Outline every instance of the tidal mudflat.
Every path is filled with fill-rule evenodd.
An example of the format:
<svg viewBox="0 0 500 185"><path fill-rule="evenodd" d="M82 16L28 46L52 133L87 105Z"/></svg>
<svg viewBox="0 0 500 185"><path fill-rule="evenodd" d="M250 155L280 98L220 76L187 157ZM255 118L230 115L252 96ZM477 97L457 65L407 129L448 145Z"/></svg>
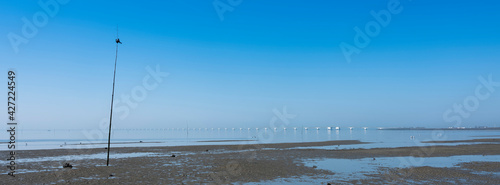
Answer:
<svg viewBox="0 0 500 185"><path fill-rule="evenodd" d="M111 156L111 166L105 166L105 149L63 149L18 151L23 158L19 159L18 173L15 178L2 173L0 177L2 183L11 184L135 184L139 183L154 184L281 184L285 183L304 184L347 184L414 183L418 184L435 183L477 183L500 184L500 167L498 161L500 154L500 143L469 144L450 146L435 145L420 147L377 148L365 149L317 149L299 148L307 146L329 146L370 144L356 140L338 140L334 141L293 143L217 145L159 147L139 147L113 148ZM63 163L71 163L74 168L63 168Z"/></svg>

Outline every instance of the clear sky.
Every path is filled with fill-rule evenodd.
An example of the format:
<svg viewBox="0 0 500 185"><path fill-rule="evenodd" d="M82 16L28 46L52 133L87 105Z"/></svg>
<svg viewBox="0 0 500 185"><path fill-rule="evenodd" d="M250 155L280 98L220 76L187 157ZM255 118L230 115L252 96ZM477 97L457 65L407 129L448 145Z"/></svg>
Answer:
<svg viewBox="0 0 500 185"><path fill-rule="evenodd" d="M481 85L480 76L487 80L490 74L494 82L500 82L500 3L496 1L460 1L400 0L398 5L389 0L309 1L220 0L123 1L61 1L55 6L48 6L47 11L35 1L3 1L0 6L0 61L3 74L10 68L16 69L18 74L18 117L24 128L44 129L63 128L98 128L100 121L108 119L110 105L115 49L116 26L119 25L120 44L116 81L116 96L114 128L147 128L192 127L267 127L275 115L273 108L295 115L288 126L415 126L438 127L487 125L500 127L500 87L494 86L489 89ZM342 49L341 42L356 47L357 27L366 35L365 25L371 25L371 35L363 47L358 47L359 53L351 53L349 63ZM170 74L160 82L149 76L148 67L153 70L157 69ZM464 115L452 109L455 105L465 102L470 104ZM384 26L371 13L390 12L391 20L383 16ZM20 44L12 44L13 33L27 40ZM137 98L126 104L122 98L135 94ZM489 97L477 98L475 93L478 86L483 87L479 92ZM158 85L146 91L143 83L144 77L149 85ZM28 30L26 24L33 24L37 31ZM0 110L7 113L5 103ZM146 97L137 92L147 92Z"/></svg>

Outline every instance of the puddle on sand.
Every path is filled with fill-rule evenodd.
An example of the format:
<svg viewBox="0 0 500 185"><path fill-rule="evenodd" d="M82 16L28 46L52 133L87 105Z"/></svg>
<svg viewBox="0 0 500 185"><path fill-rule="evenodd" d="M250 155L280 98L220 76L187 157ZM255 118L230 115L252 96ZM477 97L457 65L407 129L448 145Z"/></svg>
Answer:
<svg viewBox="0 0 500 185"><path fill-rule="evenodd" d="M240 184L251 185L290 185L288 184L301 185L320 184L327 184L328 181L329 183L332 176L326 176L322 178L317 178L306 176L300 176L302 177L288 178L281 178L273 180L257 182L243 183Z"/></svg>
<svg viewBox="0 0 500 185"><path fill-rule="evenodd" d="M304 161L305 165L311 167L315 166L319 169L323 169L332 171L335 173L334 177L338 179L348 180L354 178L363 178L365 174L375 173L379 167L399 168L416 167L426 166L442 168L445 167L457 167L456 165L460 163L478 161L488 162L486 161L496 162L500 159L500 155L489 155L485 156L479 155L461 155L463 156L440 157L383 157L372 159L374 158L352 159L326 159L308 160Z"/></svg>
<svg viewBox="0 0 500 185"><path fill-rule="evenodd" d="M106 159L106 153L96 153L98 154L76 155L70 155L51 157L29 158L22 159L18 159L19 163L34 163L52 161L77 161L81 160L100 159ZM124 153L119 153L111 154L110 157L112 159L128 158L143 157L153 157L170 156L175 153L178 156L183 156L196 154L193 152L183 152L173 151L168 154L148 152ZM54 171L58 169L62 169L62 166L58 167L50 166L42 166L42 170L26 169L18 169L17 173L32 173L48 171ZM97 164L96 167L103 166L107 166L105 165ZM77 169L75 166L73 169ZM173 164L176 165L178 164Z"/></svg>
<svg viewBox="0 0 500 185"><path fill-rule="evenodd" d="M42 170L30 169L26 169L18 168L16 172L18 174L30 173L45 172L55 171L59 169L63 169L63 167L62 166L58 167L50 166L44 166L46 165L42 166ZM74 167L71 169L79 169L75 167Z"/></svg>
<svg viewBox="0 0 500 185"><path fill-rule="evenodd" d="M31 158L26 158L24 159L22 158L18 160L21 163L39 162L50 161L56 161L71 160L75 161L77 160L81 160L96 159L105 158L106 154L107 153L98 153L96 154L76 155L70 155L51 157ZM143 153L118 153L112 154L111 153L110 158L114 159L123 158L142 157L160 155L156 153L145 152Z"/></svg>
<svg viewBox="0 0 500 185"><path fill-rule="evenodd" d="M114 176L106 177L92 176L90 177L81 177L74 179L74 181L83 180L94 180L109 179L118 179Z"/></svg>
<svg viewBox="0 0 500 185"><path fill-rule="evenodd" d="M307 177L309 176L286 178L281 178L269 181L264 181L253 183L245 183L243 184L256 185L270 185L293 184L305 185L308 184L325 184L333 180L337 182L347 182L354 179L361 179L366 178L365 174L370 174L377 173L378 167L386 167L393 168L397 167L401 168L426 166L437 167L458 167L457 164L465 162L479 161L490 162L498 162L500 158L500 155L489 155L485 156L479 155L466 155L462 156L440 157L430 157L426 158L416 157L388 157L374 158L352 159L312 159L304 161L305 165L311 167L315 166L319 169L329 170L334 172L336 174L320 177ZM474 173L486 175L500 175L500 172L487 172L475 171Z"/></svg>

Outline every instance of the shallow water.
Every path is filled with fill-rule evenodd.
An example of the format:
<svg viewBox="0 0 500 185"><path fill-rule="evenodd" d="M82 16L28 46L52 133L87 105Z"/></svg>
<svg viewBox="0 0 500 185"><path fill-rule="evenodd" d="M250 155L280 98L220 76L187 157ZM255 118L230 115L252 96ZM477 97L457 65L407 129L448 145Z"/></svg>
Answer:
<svg viewBox="0 0 500 185"><path fill-rule="evenodd" d="M293 184L305 185L308 184L325 184L332 181L339 182L347 182L351 180L366 178L365 174L377 174L380 167L398 168L417 167L425 166L436 167L457 167L456 165L460 163L477 161L480 162L498 162L500 159L500 155L491 155L487 156L477 155L465 155L461 156L441 157L428 157L424 158L420 157L384 157L373 159L374 158L354 159L312 159L303 161L306 166L313 167L320 169L329 170L335 173L334 175L330 175L323 177L297 177L276 179L271 181L265 181L254 183L244 183L248 185L270 185ZM474 173L500 176L500 172L474 172Z"/></svg>
<svg viewBox="0 0 500 185"><path fill-rule="evenodd" d="M280 130L229 130L190 130L188 134L187 130L117 130L113 131L112 141L119 144L112 144L112 147L181 146L186 145L227 145L294 142L308 142L338 140L359 140L365 142L373 142L368 144L309 147L298 147L294 149L308 149L312 148L333 150L340 149L418 146L444 145L477 144L475 143L421 143L421 141L444 140L464 140L492 138L500 138L496 131L471 131L461 130L435 131L427 130L423 131L403 130L378 130L374 129L364 130ZM319 169L334 171L335 175L320 177L299 177L280 179L252 184L325 184L333 179L348 180L355 178L364 178L366 174L375 173L379 167L404 167L415 166L452 167L458 163L476 161L500 161L500 156L461 156L422 158L412 157L391 157L355 159L314 159L303 161L306 166L315 166ZM28 149L26 150L69 148L102 148L107 147L107 139L88 139L84 131L66 130L38 131L30 130L28 131L19 131L17 140L18 150ZM54 157L32 158L23 158L19 156L17 162L22 163L53 161L60 161L65 159L80 160L105 159L106 153L102 152L97 154L85 155L70 155ZM110 157L115 159L122 158L156 156L166 156L177 153L173 151L168 154L162 154L151 152L125 153L113 153ZM47 166L44 170L49 171L57 170L62 167ZM38 172L28 169L20 169L18 173ZM210 153L224 153L233 151L215 150ZM0 150L5 150L8 148L3 146ZM487 173L491 175L500 175L496 173ZM201 141L218 141L216 142L199 142ZM182 155L189 155L189 153L182 153ZM166 165L178 165L174 163Z"/></svg>
<svg viewBox="0 0 500 185"><path fill-rule="evenodd" d="M350 130L349 129L331 130L322 129L318 130L291 129L285 130L280 129L276 130L254 129L234 129L217 129L203 129L189 130L175 129L177 130L167 129L135 130L131 129L127 130L114 130L112 133L112 147L161 146L206 145L250 144L267 143L298 142L308 142L338 140L359 140L365 142L372 142L371 144L351 145L345 145L329 147L318 147L323 149L375 148L386 147L419 146L428 146L437 144L421 143L421 141L444 140L465 140L481 138L498 138L498 131L482 130L448 130L444 131L436 130L381 130L373 129L363 130L362 128ZM52 149L63 148L102 148L107 147L107 132L99 130L19 130L16 137L17 141L16 150L23 150ZM0 132L0 142L5 142L8 137L5 132ZM442 143L438 145L455 145L464 143ZM219 140L245 140L243 141L235 141L221 142ZM6 146L0 148L0 150L9 150ZM219 142L199 142L201 141L219 141Z"/></svg>
<svg viewBox="0 0 500 185"><path fill-rule="evenodd" d="M445 167L455 167L457 164L467 162L498 162L500 159L500 155L460 155L462 156L438 157L383 157L372 159L374 158L352 159L320 159L303 161L307 166L311 167L315 166L320 169L330 170L336 173L335 177L339 179L344 178L344 179L351 178L359 178L364 177L364 174L375 173L379 167L398 168L419 167L426 166L442 168Z"/></svg>
<svg viewBox="0 0 500 185"><path fill-rule="evenodd" d="M101 159L106 157L107 153L102 152L104 153L91 154L75 155L67 155L54 157L50 157L28 158L19 158L15 161L17 161L20 163L40 162L51 161L55 161L74 160L72 161L80 160ZM166 154L162 154L147 152L140 152L136 153L114 153L109 157L112 159L127 158L138 157L157 156L161 155L165 155Z"/></svg>
<svg viewBox="0 0 500 185"><path fill-rule="evenodd" d="M60 166L54 167L56 166L43 166L43 170L23 169L18 169L17 172L18 174L46 171L52 171L63 168L60 165L61 161L91 161L97 159L105 159L108 153L101 153L92 154L72 155L67 155L52 157L25 158L20 158L16 159L17 163L28 163L51 162L55 162ZM173 151L166 154L162 153L146 152L122 153L113 153L110 155L110 159L134 158L137 157L153 157L170 156L173 154L180 155L178 154L187 155L191 155L195 153L189 152L179 152ZM104 166L106 165L100 164L95 164L95 166ZM77 167L73 167L73 169L77 169Z"/></svg>

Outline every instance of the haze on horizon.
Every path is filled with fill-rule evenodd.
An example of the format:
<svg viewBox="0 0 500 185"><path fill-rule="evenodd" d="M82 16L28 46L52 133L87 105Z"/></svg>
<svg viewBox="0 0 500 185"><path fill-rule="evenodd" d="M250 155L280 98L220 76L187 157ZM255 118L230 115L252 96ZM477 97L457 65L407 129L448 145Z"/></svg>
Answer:
<svg viewBox="0 0 500 185"><path fill-rule="evenodd" d="M19 45L17 53L11 43L9 33L23 36L24 16L29 22L36 13L45 11L36 1L5 1L0 8L3 40L0 45L2 72L14 67L18 73L18 118L23 129L86 128L98 128L103 119L108 121L115 50L116 25L119 25L120 44L117 71L114 128L156 128L189 127L268 127L278 111L283 114L283 109L295 117L289 119L289 127L311 126L404 127L500 126L500 36L500 1L469 2L420 0L416 1L360 0L335 2L317 1L230 1L220 0L210 1L180 0L164 2L114 1L103 1L88 0L58 4L59 8L25 43ZM367 35L368 41L361 42L357 26L366 35L365 25L379 24L379 30ZM382 11L390 12L390 19L376 20ZM218 7L231 7L222 13L214 7L214 1ZM345 49L349 44L353 53L346 58ZM150 75L157 70L165 73ZM6 106L1 106L0 111L6 112Z"/></svg>

